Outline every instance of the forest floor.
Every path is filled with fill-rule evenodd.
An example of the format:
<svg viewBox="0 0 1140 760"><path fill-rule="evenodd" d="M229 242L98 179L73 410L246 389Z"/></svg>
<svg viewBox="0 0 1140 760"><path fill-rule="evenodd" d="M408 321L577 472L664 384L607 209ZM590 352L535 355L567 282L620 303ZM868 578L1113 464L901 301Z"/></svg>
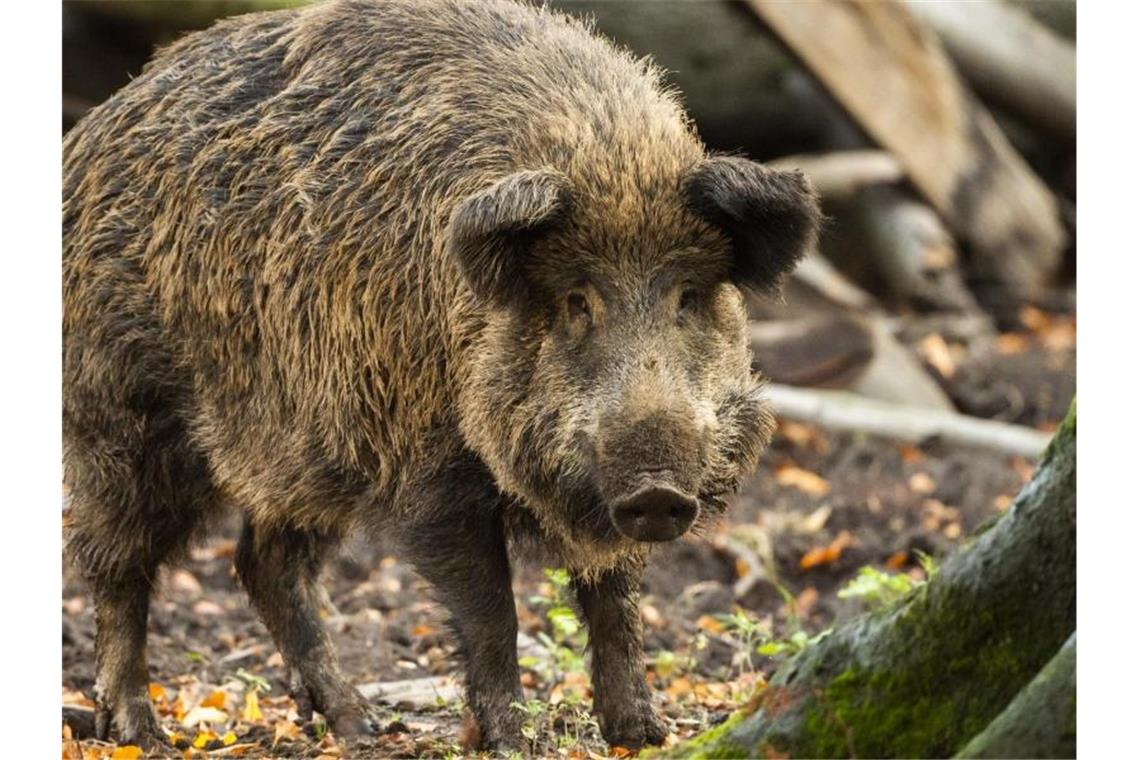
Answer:
<svg viewBox="0 0 1140 760"><path fill-rule="evenodd" d="M811 425L783 421L769 450L716 533L702 540L681 540L657 549L644 582L642 600L647 674L674 743L726 718L780 662L808 639L863 609L858 590L886 593L901 576L922 580L924 553L936 561L966 542L971 533L1005 509L1033 471L1029 460L931 443L912 445L858 435L829 433ZM460 755L464 716L457 680L459 666L443 613L424 582L381 544L353 540L330 566L326 577L331 603L326 620L348 674L371 693L386 718L385 732L365 745L340 746L319 722L299 723L287 690L281 657L230 575L238 521L230 517L181 567L164 572L152 606L149 642L151 694L165 729L182 740L171 756L323 758L442 757ZM956 403L966 411L1051 430L1062 418L1075 391L1075 321L1072 315L1047 315L1033 310L989 345L935 354L915 344ZM563 578L551 568L521 564L515 582L529 739L534 755L579 758L624 754L605 745L590 714L584 633L565 612ZM92 706L94 625L90 598L64 562L62 702L80 708ZM64 727L63 758L134 757L133 750L87 739L75 742ZM839 592L861 576L853 594Z"/></svg>

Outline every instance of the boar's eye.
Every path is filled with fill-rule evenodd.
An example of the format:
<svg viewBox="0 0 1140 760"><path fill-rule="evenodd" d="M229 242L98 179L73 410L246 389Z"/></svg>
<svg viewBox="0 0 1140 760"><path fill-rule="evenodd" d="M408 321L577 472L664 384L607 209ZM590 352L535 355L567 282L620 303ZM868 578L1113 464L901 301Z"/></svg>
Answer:
<svg viewBox="0 0 1140 760"><path fill-rule="evenodd" d="M582 321L587 325L591 324L592 318L587 298L581 293L575 292L567 295L567 312L571 321Z"/></svg>
<svg viewBox="0 0 1140 760"><path fill-rule="evenodd" d="M699 292L694 288L686 288L681 293L678 306L678 313L681 314L689 313L695 310L698 304L699 298Z"/></svg>

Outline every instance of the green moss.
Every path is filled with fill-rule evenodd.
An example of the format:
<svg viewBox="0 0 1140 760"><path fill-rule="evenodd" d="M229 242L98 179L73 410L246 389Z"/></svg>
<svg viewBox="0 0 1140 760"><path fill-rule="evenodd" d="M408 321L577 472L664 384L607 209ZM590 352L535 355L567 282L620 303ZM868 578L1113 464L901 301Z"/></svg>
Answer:
<svg viewBox="0 0 1140 760"><path fill-rule="evenodd" d="M693 760L712 760L716 758L744 758L752 756L747 748L734 742L728 735L736 727L750 714L748 710L740 710L733 714L721 724L664 753L654 747L641 752L641 757L687 758Z"/></svg>

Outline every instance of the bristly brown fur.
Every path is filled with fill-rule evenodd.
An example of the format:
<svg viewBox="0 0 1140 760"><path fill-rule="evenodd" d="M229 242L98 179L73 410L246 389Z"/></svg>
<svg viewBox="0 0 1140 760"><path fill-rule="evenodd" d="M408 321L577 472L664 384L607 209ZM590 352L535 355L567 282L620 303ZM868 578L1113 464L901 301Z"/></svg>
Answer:
<svg viewBox="0 0 1140 760"><path fill-rule="evenodd" d="M166 47L129 85L82 120L64 139L63 233L65 477L73 502L68 544L100 603L98 683L101 729L144 739L157 731L145 695L146 594L159 565L174 558L224 501L240 506L247 518L237 563L241 578L296 676L297 689L344 734L367 729L367 707L340 674L317 614L316 580L323 557L352 528L392 531L452 611L468 658L468 698L485 745L517 745L515 625L507 540L537 540L574 572L592 628L620 619L608 641L594 631L595 667L611 672L599 700L606 737L632 747L664 738L632 661L640 650L635 595L647 548L615 532L605 511L608 494L628 487L627 472L651 461L701 501L698 529L717 516L768 440L772 426L750 364L740 287L767 288L794 264L819 222L815 199L803 179L730 158L709 158L654 66L621 52L566 15L500 0L344 0L227 20ZM590 310L589 324L568 317L563 307L570 291Z"/></svg>

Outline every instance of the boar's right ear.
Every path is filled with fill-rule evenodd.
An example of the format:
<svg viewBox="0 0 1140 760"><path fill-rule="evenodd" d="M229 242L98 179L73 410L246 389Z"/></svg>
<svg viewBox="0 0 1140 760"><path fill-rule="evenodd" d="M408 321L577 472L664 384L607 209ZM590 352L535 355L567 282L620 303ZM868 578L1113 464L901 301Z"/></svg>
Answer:
<svg viewBox="0 0 1140 760"><path fill-rule="evenodd" d="M459 204L451 215L448 231L448 250L458 263L469 285L481 299L503 305L526 292L525 257L534 242L565 219L571 206L570 183L564 175L549 169L520 171L500 179L491 186L468 197Z"/></svg>
<svg viewBox="0 0 1140 760"><path fill-rule="evenodd" d="M691 209L701 217L724 232L732 242L734 259L731 278L739 285L760 291L777 291L783 275L791 271L802 256L815 243L821 218L818 197L802 173L774 170L747 159L732 157L713 157L700 162L682 180L682 190Z"/></svg>

